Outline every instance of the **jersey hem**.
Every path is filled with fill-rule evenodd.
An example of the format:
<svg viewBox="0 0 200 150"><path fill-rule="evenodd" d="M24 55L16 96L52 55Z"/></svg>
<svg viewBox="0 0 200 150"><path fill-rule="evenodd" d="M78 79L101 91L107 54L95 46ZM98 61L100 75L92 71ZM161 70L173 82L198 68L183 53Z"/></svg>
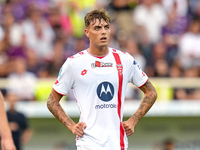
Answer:
<svg viewBox="0 0 200 150"><path fill-rule="evenodd" d="M63 96L67 96L66 95L59 92L53 88L52 88L55 92Z"/></svg>
<svg viewBox="0 0 200 150"><path fill-rule="evenodd" d="M148 77L147 79L141 86L137 87L140 88L146 84L148 80Z"/></svg>

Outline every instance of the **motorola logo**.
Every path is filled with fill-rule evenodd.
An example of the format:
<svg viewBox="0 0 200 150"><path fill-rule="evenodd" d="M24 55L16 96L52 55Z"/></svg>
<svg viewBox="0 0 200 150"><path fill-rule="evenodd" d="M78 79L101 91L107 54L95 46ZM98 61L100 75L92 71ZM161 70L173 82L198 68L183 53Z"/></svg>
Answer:
<svg viewBox="0 0 200 150"><path fill-rule="evenodd" d="M112 84L108 82L103 82L99 84L97 88L97 94L100 100L107 102L113 99L114 93L114 88Z"/></svg>

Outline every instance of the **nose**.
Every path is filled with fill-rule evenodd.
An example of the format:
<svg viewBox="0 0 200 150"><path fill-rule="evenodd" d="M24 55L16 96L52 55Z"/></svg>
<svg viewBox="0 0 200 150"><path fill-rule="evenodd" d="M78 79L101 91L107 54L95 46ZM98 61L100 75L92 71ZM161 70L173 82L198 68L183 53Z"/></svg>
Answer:
<svg viewBox="0 0 200 150"><path fill-rule="evenodd" d="M102 35L105 35L106 33L106 29L104 28L102 28Z"/></svg>

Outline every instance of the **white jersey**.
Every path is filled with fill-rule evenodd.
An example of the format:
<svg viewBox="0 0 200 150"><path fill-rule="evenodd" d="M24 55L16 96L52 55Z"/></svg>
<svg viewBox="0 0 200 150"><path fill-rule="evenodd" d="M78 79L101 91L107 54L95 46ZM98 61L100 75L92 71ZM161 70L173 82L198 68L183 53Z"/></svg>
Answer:
<svg viewBox="0 0 200 150"><path fill-rule="evenodd" d="M105 56L103 58L99 58L92 55L86 50L82 51L79 53L67 59L65 63L63 64L56 82L53 86L53 88L58 94L66 95L70 89L74 89L73 90L80 112L80 117L79 121L86 123L87 127L84 131L83 137L76 137L76 145L81 146L92 149L99 150L117 150L126 149L128 146L128 142L126 134L121 122L122 122L123 118L123 108L127 84L130 82L134 84L139 87L146 83L148 78L146 74L142 71L134 59L130 54L109 48L109 53Z"/></svg>

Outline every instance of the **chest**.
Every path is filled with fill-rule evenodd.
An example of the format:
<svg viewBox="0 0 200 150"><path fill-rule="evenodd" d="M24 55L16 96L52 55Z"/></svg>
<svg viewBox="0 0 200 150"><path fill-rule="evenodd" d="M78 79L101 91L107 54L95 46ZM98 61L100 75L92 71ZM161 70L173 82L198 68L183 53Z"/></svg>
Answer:
<svg viewBox="0 0 200 150"><path fill-rule="evenodd" d="M82 83L86 85L88 84L105 81L113 82L114 83L118 81L118 71L116 67L116 63L114 59L107 60L103 60L93 59L84 63L80 63L75 67L74 68L75 73L76 71L75 80L78 83Z"/></svg>

